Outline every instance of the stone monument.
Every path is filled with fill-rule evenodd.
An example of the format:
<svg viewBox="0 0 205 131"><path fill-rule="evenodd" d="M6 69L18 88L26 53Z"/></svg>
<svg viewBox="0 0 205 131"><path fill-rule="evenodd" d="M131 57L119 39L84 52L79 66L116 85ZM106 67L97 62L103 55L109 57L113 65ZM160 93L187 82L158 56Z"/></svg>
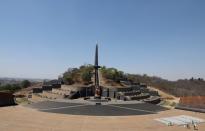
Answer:
<svg viewBox="0 0 205 131"><path fill-rule="evenodd" d="M97 99L101 99L102 91L102 90L99 84L99 77L98 70L100 67L98 64L98 44L96 45L95 56L95 61L94 65L95 75L95 98Z"/></svg>

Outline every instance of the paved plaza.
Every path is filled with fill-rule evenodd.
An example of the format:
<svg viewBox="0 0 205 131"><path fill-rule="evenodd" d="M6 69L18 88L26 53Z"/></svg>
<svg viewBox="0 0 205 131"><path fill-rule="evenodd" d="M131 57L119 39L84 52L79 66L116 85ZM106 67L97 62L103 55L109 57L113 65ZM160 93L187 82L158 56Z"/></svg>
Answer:
<svg viewBox="0 0 205 131"><path fill-rule="evenodd" d="M79 115L98 116L119 116L138 115L152 114L156 114L160 111L162 111L166 110L166 109L160 106L146 103L141 103L143 102L137 103L126 103L128 104L118 102L114 103L115 102L108 104L108 102L102 103L102 105L95 105L95 103L77 103L63 102L45 101L46 102L41 102L29 105L28 107L36 109L40 111L46 112L57 113L75 115Z"/></svg>
<svg viewBox="0 0 205 131"><path fill-rule="evenodd" d="M97 131L95 130L104 131L134 131L138 130L143 131L154 131L152 130L159 131L187 131L188 129L181 126L173 125L175 126L168 126L162 123L154 120L158 118L171 117L181 115L186 115L196 117L201 119L205 119L205 114L173 109L169 110L163 110L156 113L145 113L140 115L114 116L96 116L80 115L76 115L48 112L43 111L39 111L40 108L43 109L45 108L39 104L39 109L22 106L18 105L19 106L1 107L0 110L0 131L58 131L69 131L73 130L84 131ZM199 131L205 131L205 122L198 125ZM58 103L64 106L65 103ZM53 105L53 103L48 103L48 105ZM71 106L70 103L66 106ZM78 106L75 104L71 105L74 106ZM118 109L117 107L112 109ZM90 112L94 112L91 109ZM56 107L51 107L54 108ZM129 107L132 108L134 107Z"/></svg>

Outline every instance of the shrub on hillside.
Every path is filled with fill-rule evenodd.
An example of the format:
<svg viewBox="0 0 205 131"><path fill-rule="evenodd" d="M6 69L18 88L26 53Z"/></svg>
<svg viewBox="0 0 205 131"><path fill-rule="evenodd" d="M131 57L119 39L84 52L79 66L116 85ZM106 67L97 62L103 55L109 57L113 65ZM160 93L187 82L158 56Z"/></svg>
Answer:
<svg viewBox="0 0 205 131"><path fill-rule="evenodd" d="M23 88L27 88L27 87L31 86L31 82L27 80L23 80L21 83L21 87Z"/></svg>
<svg viewBox="0 0 205 131"><path fill-rule="evenodd" d="M92 73L93 69L93 66L91 65L84 65L82 66L78 67L80 68L69 68L63 75L63 82L66 84L83 83L86 84L91 82Z"/></svg>
<svg viewBox="0 0 205 131"><path fill-rule="evenodd" d="M124 80L125 78L124 73L123 72L118 70L114 68L106 68L104 65L101 69L101 70L103 77L105 77L107 79L114 80L112 81L120 82L120 80Z"/></svg>
<svg viewBox="0 0 205 131"><path fill-rule="evenodd" d="M4 85L1 85L0 87L0 91L10 92L14 93L16 91L21 89L21 86L18 84L8 84Z"/></svg>

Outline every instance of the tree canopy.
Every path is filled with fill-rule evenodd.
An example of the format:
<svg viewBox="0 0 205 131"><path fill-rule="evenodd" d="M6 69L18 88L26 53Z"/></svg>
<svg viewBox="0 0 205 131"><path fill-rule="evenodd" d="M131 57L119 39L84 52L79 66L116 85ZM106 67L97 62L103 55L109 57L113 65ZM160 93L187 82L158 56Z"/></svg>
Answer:
<svg viewBox="0 0 205 131"><path fill-rule="evenodd" d="M21 83L21 87L23 88L27 88L27 87L31 86L31 82L27 80L23 80Z"/></svg>
<svg viewBox="0 0 205 131"><path fill-rule="evenodd" d="M119 82L120 80L124 80L125 78L124 72L120 71L115 68L106 68L104 65L101 69L101 72L104 78L105 76L106 79L110 79L114 81Z"/></svg>
<svg viewBox="0 0 205 131"><path fill-rule="evenodd" d="M82 65L84 66L80 66L79 68L68 68L68 70L67 71L63 73L63 80L65 84L70 84L68 85L72 84L77 83L89 84L91 81L92 74L93 70L93 66L91 65Z"/></svg>
<svg viewBox="0 0 205 131"><path fill-rule="evenodd" d="M23 80L21 83L15 84L10 84L0 85L0 91L11 92L13 93L21 89L29 87L31 84L31 82L27 80Z"/></svg>

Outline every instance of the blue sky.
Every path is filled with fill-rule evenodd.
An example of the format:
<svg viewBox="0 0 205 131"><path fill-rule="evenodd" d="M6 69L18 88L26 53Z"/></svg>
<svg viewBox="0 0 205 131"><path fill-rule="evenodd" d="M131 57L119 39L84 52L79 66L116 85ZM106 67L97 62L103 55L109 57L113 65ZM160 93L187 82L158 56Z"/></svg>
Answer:
<svg viewBox="0 0 205 131"><path fill-rule="evenodd" d="M69 67L77 67L83 64L94 62L94 53L96 41L99 40L99 64L111 67L115 67L128 73L145 74L159 76L171 80L175 80L180 78L201 77L205 79L205 1L201 0L107 0L17 0L0 0L0 77L47 78L56 78Z"/></svg>

